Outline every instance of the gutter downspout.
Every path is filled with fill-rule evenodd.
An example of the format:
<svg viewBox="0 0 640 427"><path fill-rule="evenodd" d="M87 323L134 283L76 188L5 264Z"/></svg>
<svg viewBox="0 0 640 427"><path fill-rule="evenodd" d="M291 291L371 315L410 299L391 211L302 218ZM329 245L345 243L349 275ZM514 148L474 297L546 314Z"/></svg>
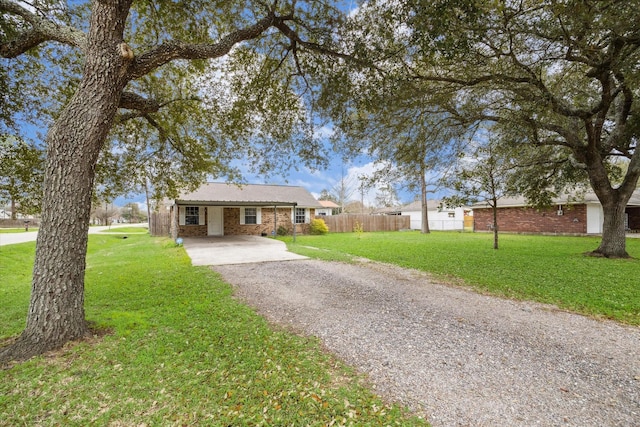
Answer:
<svg viewBox="0 0 640 427"><path fill-rule="evenodd" d="M274 205L274 222L273 237L276 238L277 236L277 207L278 206Z"/></svg>

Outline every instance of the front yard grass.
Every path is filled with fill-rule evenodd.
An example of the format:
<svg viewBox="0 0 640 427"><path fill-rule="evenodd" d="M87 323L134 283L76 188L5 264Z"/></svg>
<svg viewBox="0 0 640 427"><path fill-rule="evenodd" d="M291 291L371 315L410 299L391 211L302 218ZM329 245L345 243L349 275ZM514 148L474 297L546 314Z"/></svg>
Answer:
<svg viewBox="0 0 640 427"><path fill-rule="evenodd" d="M251 309L232 298L232 289L207 267L192 267L184 249L167 240L141 235L122 236L90 235L86 280L86 315L96 328L108 334L0 371L0 426L29 425L124 425L299 426L350 425L354 426L427 425L422 419L409 417L403 409L386 404L366 388L362 378L323 351L316 340L297 336L271 327ZM23 329L27 311L35 243L0 246L0 343Z"/></svg>
<svg viewBox="0 0 640 427"><path fill-rule="evenodd" d="M106 233L127 234L141 234L148 233L148 228L144 227L121 226L123 227L114 227L109 229L101 230L100 233Z"/></svg>
<svg viewBox="0 0 640 427"><path fill-rule="evenodd" d="M24 227L20 227L22 228L0 228L0 234L8 234L19 233L23 233L27 232ZM37 231L39 227L30 227L28 231L31 232L32 231Z"/></svg>
<svg viewBox="0 0 640 427"><path fill-rule="evenodd" d="M561 308L592 316L612 319L634 325L640 325L640 239L627 238L627 251L634 259L606 259L583 256L585 252L596 249L600 238L504 234L500 236L500 250L492 250L492 235L482 233L436 232L424 235L417 232L380 232L376 233L332 233L322 236L298 236L295 244L285 238L291 251L311 257L330 259L361 257L433 273L440 281L470 286L482 292L505 297L554 304Z"/></svg>

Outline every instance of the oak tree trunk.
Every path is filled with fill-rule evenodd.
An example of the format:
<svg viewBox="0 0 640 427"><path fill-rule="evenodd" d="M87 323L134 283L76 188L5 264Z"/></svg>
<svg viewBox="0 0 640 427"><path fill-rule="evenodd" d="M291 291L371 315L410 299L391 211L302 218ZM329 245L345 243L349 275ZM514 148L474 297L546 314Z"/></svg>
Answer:
<svg viewBox="0 0 640 427"><path fill-rule="evenodd" d="M626 250L626 236L625 223L626 201L623 203L613 201L609 203L603 204L603 226L602 239L598 248L592 252L592 255L610 258L628 258L629 256Z"/></svg>
<svg viewBox="0 0 640 427"><path fill-rule="evenodd" d="M16 205L15 198L12 194L11 197L10 205L11 213L11 220L17 220L17 218ZM12 186L14 185L12 181L10 184Z"/></svg>
<svg viewBox="0 0 640 427"><path fill-rule="evenodd" d="M603 208L603 219L602 240L598 248L589 254L610 258L629 258L626 249L625 213L627 204L635 189L638 175L637 168L638 158L633 159L629 165L629 169L623 183L614 189L604 166L604 161L597 150L592 149L587 151L584 157L591 185ZM596 144L590 144L590 148Z"/></svg>
<svg viewBox="0 0 640 427"><path fill-rule="evenodd" d="M426 171L425 172L424 167L421 171L421 204L422 208L421 215L422 218L421 233L426 234L430 233L429 222L428 217L427 194L427 187L425 175Z"/></svg>
<svg viewBox="0 0 640 427"><path fill-rule="evenodd" d="M493 238L494 236L493 243L493 249L497 250L498 248L499 250L499 238L498 219L498 215L497 198L494 197L492 209L493 217Z"/></svg>
<svg viewBox="0 0 640 427"><path fill-rule="evenodd" d="M79 88L47 135L47 151L41 221L38 236L29 310L25 329L15 343L0 352L0 362L25 359L62 346L67 342L85 337L89 332L84 313L84 281L91 199L97 159L112 126L122 92L126 83L124 69L129 59L121 57L120 48L129 1L112 3L93 1L83 75Z"/></svg>

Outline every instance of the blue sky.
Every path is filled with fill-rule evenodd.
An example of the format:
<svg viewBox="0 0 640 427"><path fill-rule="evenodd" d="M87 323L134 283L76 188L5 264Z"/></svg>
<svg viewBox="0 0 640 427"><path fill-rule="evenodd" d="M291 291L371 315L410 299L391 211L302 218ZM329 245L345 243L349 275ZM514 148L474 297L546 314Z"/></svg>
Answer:
<svg viewBox="0 0 640 427"><path fill-rule="evenodd" d="M245 178L248 183L255 184L273 184L301 186L317 197L323 189L331 190L344 178L345 182L351 183L351 187L357 187L359 181L358 177L362 175L372 175L375 166L372 160L366 156L361 156L348 163L343 163L341 156L331 152L327 168L323 170L312 171L306 168L302 168L298 171L292 170L284 177L277 175L267 178L249 173L245 173ZM127 197L120 197L115 200L115 205L122 206L130 202L145 203L144 195L140 194ZM375 188L368 191L364 197L366 205L374 205L377 191ZM408 203L414 200L414 195L406 192L399 192L400 201ZM351 200L360 201L361 197L360 193L354 188ZM244 169L240 163L239 168Z"/></svg>

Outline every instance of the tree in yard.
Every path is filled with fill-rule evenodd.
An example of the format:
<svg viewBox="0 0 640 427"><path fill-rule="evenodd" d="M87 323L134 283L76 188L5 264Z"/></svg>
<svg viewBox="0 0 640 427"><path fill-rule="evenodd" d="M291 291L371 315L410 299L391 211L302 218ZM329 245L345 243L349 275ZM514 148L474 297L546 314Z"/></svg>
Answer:
<svg viewBox="0 0 640 427"><path fill-rule="evenodd" d="M503 145L489 135L488 140L478 145L466 156L461 156L459 163L446 184L455 191L455 195L443 198L444 203L450 206L460 206L475 202L485 202L492 208L492 223L489 225L494 234L493 249L499 249L498 203L501 198L516 194L514 179L517 175L517 164L512 152L507 145Z"/></svg>
<svg viewBox="0 0 640 427"><path fill-rule="evenodd" d="M627 257L624 225L625 207L640 177L640 152L636 151L640 128L640 119L637 104L640 94L640 25L640 5L639 1L613 0L598 1L562 0L507 2L480 2L468 0L441 0L433 1L401 0L397 2L371 1L367 33L378 34L397 29L402 32L404 46L394 41L393 61L401 74L417 85L422 81L429 92L453 94L450 103L440 103L450 115L466 123L488 121L520 129L526 137L523 141L533 147L556 147L556 152L584 172L604 211L603 235L600 245L592 254L607 257ZM619 156L628 160L627 172L618 181L611 173L611 165ZM416 91L418 97L425 91Z"/></svg>
<svg viewBox="0 0 640 427"><path fill-rule="evenodd" d="M143 221L144 217L140 210L140 206L136 203L131 202L124 205L121 209L121 215L127 222L132 223Z"/></svg>
<svg viewBox="0 0 640 427"><path fill-rule="evenodd" d="M100 225L105 226L109 226L113 223L113 219L118 215L119 209L110 202L105 201L96 205L93 210L93 215Z"/></svg>
<svg viewBox="0 0 640 427"><path fill-rule="evenodd" d="M351 201L346 204L342 213L353 214L363 214L367 208L361 201Z"/></svg>
<svg viewBox="0 0 640 427"><path fill-rule="evenodd" d="M335 203L337 199L336 199L334 195L332 195L326 188L322 190L321 191L318 197L318 200L324 200L331 201Z"/></svg>
<svg viewBox="0 0 640 427"><path fill-rule="evenodd" d="M370 179L372 184L395 185L420 194L422 205L422 233L429 233L427 194L440 187L440 180L455 160L457 151L462 149L468 133L472 133L474 126L462 126L442 111L432 105L433 99L430 95L420 98L415 96L415 86L398 81L392 90L381 89L375 81L369 85L354 75L343 77L348 83L342 81L338 83L346 93L358 93L357 97L348 102L334 101L337 97L322 105L335 121L337 129L333 142L340 151L355 157L365 151L379 166ZM388 77L393 80L399 77Z"/></svg>
<svg viewBox="0 0 640 427"><path fill-rule="evenodd" d="M339 214L347 212L347 206L352 200L353 196L357 190L357 182L356 177L345 174L344 162L342 166L340 180L331 188L330 193L335 201L339 206Z"/></svg>
<svg viewBox="0 0 640 427"><path fill-rule="evenodd" d="M46 61L63 92L60 97L63 108L52 113L55 119L46 136L47 151L41 224L38 236L30 303L25 330L15 342L0 351L0 361L26 358L63 345L67 341L85 337L89 332L84 313L84 281L88 223L98 160L115 125L139 119L154 128L160 137L179 151L189 149L203 154L209 146L216 146L222 154L235 148L225 143L237 139L244 149L238 156L254 159L260 151L265 159L282 158L278 144L296 143L296 155L313 160L317 150L305 129L304 100L312 84L303 77L329 58L340 60L346 56L334 53L334 27L342 19L339 11L321 1L266 2L200 1L176 3L133 2L129 0L78 2L38 2L31 5L18 1L0 0L0 54L9 66L20 61ZM164 98L163 85L172 86L174 95L180 95L183 117L178 117L178 123L183 124L191 110L183 107L200 93L188 93L190 77L199 72L204 75L207 63L218 73L231 76L230 93L211 88L221 97L207 100L217 121L205 141L201 132L190 133L188 127L180 125L182 139L178 141L175 134L166 134L171 117L157 118L167 106L179 104L175 97ZM60 47L61 56L51 55L41 59L50 44ZM250 90L259 91L249 100L244 95ZM216 157L207 157L213 166L218 165Z"/></svg>
<svg viewBox="0 0 640 427"><path fill-rule="evenodd" d="M405 23L392 21L397 12L392 10L398 2L365 2L346 24L347 43L352 43L354 49L362 49L361 57L373 66L363 68L343 67L326 76L318 106L336 124L333 139L334 148L349 157L359 156L364 152L375 160L379 166L371 179L382 185L390 184L419 194L422 206L422 233L429 233L427 198L429 192L437 191L443 178L477 125L475 121L467 121L450 114L446 107L455 100L455 93L433 90L421 81L413 79L402 62L412 40Z"/></svg>
<svg viewBox="0 0 640 427"><path fill-rule="evenodd" d="M399 206L400 202L396 189L389 183L388 183L378 188L375 199L376 207L390 207Z"/></svg>
<svg viewBox="0 0 640 427"><path fill-rule="evenodd" d="M0 135L0 201L4 200L10 203L11 219L16 219L18 213L25 214L34 214L40 212L40 203L42 196L42 189L44 158L44 152L33 144L29 144L12 136Z"/></svg>

